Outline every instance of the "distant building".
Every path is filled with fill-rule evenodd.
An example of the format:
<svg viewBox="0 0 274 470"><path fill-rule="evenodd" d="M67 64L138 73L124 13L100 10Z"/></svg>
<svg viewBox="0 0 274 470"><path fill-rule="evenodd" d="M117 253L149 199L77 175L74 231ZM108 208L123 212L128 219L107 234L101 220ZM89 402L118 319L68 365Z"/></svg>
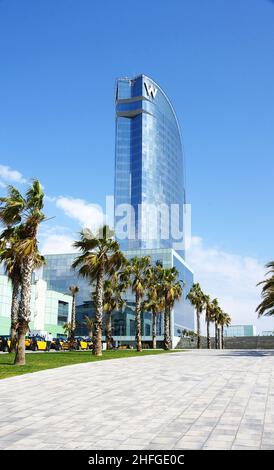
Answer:
<svg viewBox="0 0 274 470"><path fill-rule="evenodd" d="M47 284L43 279L34 279L33 281L31 295L31 320L29 326L31 330L51 332L53 336L56 336L64 334L63 325L69 321L71 316L71 309L72 299L71 295L58 292L48 289ZM0 335L8 335L10 331L11 302L12 298L12 286L7 276L3 274L0 274L0 293L1 297L0 310Z"/></svg>
<svg viewBox="0 0 274 470"><path fill-rule="evenodd" d="M261 331L263 332L259 335L262 336L274 336L274 331L270 331L272 330L268 331Z"/></svg>
<svg viewBox="0 0 274 470"><path fill-rule="evenodd" d="M232 326L225 327L224 330L224 336L227 337L241 337L252 336L256 336L256 327L253 325L230 325Z"/></svg>

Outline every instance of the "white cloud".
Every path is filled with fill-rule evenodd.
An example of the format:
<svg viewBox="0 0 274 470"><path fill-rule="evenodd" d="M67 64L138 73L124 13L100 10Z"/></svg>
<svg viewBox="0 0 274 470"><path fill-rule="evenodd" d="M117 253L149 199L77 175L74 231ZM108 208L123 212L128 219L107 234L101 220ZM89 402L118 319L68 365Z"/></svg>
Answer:
<svg viewBox="0 0 274 470"><path fill-rule="evenodd" d="M47 237L42 244L41 248L41 252L44 254L54 254L71 253L75 251L77 251L73 248L72 244L74 240L73 239L73 238L67 235L56 234L52 234Z"/></svg>
<svg viewBox="0 0 274 470"><path fill-rule="evenodd" d="M209 294L212 298L217 297L222 308L231 315L233 324L256 324L258 331L269 329L274 329L274 319L268 318L262 318L258 320L255 311L257 306L260 302L260 297L261 287L256 287L257 283L265 278L265 268L257 259L228 253L220 249L205 247L203 241L200 237L193 237L191 247L188 252L187 261L194 271L195 275L195 281L200 283L203 291Z"/></svg>
<svg viewBox="0 0 274 470"><path fill-rule="evenodd" d="M48 196L46 193L44 196L44 200L51 203L55 203L57 198L55 197Z"/></svg>
<svg viewBox="0 0 274 470"><path fill-rule="evenodd" d="M56 206L64 211L66 215L75 220L83 227L87 227L94 231L100 227L104 222L104 215L99 205L88 203L87 201L80 199L75 199L71 197L65 197L61 196L56 199Z"/></svg>
<svg viewBox="0 0 274 470"><path fill-rule="evenodd" d="M18 183L25 183L26 181L23 177L23 176L20 172L16 170L12 170L9 166L1 165L0 166L0 176L4 182L11 183L13 182Z"/></svg>
<svg viewBox="0 0 274 470"><path fill-rule="evenodd" d="M42 254L54 254L71 253L76 251L72 245L75 240L76 235L69 228L62 226L56 226L52 227L42 227L39 234L40 246L40 250Z"/></svg>

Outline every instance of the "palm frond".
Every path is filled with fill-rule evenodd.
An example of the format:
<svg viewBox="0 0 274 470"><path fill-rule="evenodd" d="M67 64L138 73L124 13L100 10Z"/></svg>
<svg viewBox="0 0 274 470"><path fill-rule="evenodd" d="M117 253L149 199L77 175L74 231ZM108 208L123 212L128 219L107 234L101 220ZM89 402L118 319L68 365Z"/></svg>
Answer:
<svg viewBox="0 0 274 470"><path fill-rule="evenodd" d="M258 312L258 317L265 315L266 316L270 316L274 315L274 261L272 261L266 264L266 268L271 268L271 270L267 272L267 275L271 274L271 277L260 282L258 285L262 284L263 286L261 295L262 299L262 301L258 306L256 309L257 314Z"/></svg>

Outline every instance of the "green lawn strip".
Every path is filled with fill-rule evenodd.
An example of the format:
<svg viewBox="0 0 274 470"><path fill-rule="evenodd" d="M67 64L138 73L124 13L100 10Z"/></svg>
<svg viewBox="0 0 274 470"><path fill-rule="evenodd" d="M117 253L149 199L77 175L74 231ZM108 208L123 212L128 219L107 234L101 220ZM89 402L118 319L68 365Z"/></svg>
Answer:
<svg viewBox="0 0 274 470"><path fill-rule="evenodd" d="M104 351L102 356L100 357L93 356L90 351L84 352L75 352L69 351L65 352L51 353L44 352L38 353L30 353L26 354L26 366L17 366L13 365L14 359L14 354L0 354L0 379L39 371L68 365L112 359L124 358L149 355L162 354L168 353L173 351L155 350L143 350L141 353L134 350L119 350L115 351Z"/></svg>

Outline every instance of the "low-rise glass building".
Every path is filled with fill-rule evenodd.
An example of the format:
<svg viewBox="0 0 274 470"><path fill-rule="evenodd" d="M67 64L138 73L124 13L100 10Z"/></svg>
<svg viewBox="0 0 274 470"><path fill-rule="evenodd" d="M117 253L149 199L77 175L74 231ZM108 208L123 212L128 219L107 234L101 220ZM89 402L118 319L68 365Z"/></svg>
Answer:
<svg viewBox="0 0 274 470"><path fill-rule="evenodd" d="M95 286L90 284L87 280L80 278L77 274L71 267L72 263L75 258L76 254L67 254L55 255L46 255L47 262L43 269L43 278L51 289L65 293L69 292L69 286L74 285L78 285L80 289L76 299L77 325L77 335L88 335L88 330L85 324L85 316L95 319L95 308L92 299L92 294L95 290ZM193 330L194 326L194 321L193 308L186 297L193 282L193 273L177 252L171 249L138 249L123 252L128 259L138 256L150 256L152 265L161 260L164 268L176 267L179 273L179 279L184 280L185 284L182 297L174 306L171 313L171 330L173 333L173 340L174 346L183 329L188 329ZM129 290L126 295L126 307L122 310L113 312L112 317L113 338L122 343L132 344L135 343L135 307L134 296ZM152 327L151 314L148 312L142 312L142 340L147 343L151 342ZM163 340L163 317L160 313L157 320L157 338L159 342Z"/></svg>
<svg viewBox="0 0 274 470"><path fill-rule="evenodd" d="M252 336L256 336L256 327L253 325L231 325L227 327L224 327L224 336L227 337L235 337Z"/></svg>
<svg viewBox="0 0 274 470"><path fill-rule="evenodd" d="M34 279L31 290L31 320L29 326L30 330L52 333L53 336L59 336L64 334L63 325L70 321L72 300L71 296L62 292L49 289L46 282L41 279ZM12 298L12 288L11 283L6 275L2 274L0 276L0 296L1 300L0 305L0 335L9 335L10 331L11 302Z"/></svg>

